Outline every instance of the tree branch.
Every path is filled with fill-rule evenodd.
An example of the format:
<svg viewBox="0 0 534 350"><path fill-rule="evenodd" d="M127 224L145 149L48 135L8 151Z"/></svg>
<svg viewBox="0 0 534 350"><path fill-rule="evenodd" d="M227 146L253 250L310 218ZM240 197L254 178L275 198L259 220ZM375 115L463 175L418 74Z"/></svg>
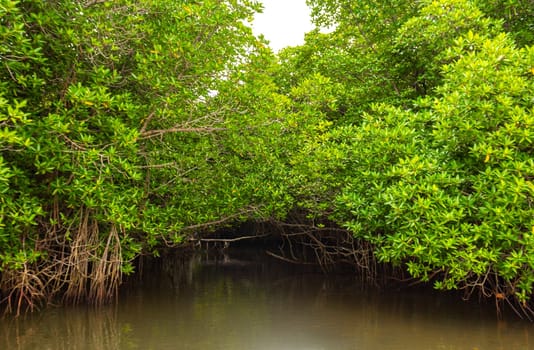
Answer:
<svg viewBox="0 0 534 350"><path fill-rule="evenodd" d="M273 235L269 233L267 234L246 236L244 236L233 238L223 239L225 238L205 238L197 239L191 238L190 241L201 242L222 242L226 243L239 241L249 239L253 239L267 237Z"/></svg>
<svg viewBox="0 0 534 350"><path fill-rule="evenodd" d="M164 135L170 133L210 133L218 131L222 131L227 130L226 128L208 127L193 127L189 128L179 127L171 127L173 128L165 129L151 130L140 133L140 139L147 139Z"/></svg>

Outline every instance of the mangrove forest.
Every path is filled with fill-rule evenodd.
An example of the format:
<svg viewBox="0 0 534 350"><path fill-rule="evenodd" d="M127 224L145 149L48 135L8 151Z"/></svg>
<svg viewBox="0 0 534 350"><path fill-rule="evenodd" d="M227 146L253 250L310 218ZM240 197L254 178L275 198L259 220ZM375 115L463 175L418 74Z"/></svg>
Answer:
<svg viewBox="0 0 534 350"><path fill-rule="evenodd" d="M51 304L100 304L114 301L124 280L141 270L139 261L182 247L226 246L252 240L278 248L268 250L272 257L297 264L318 264L325 270L343 263L372 283L386 275L495 303L497 311L507 308L528 319L534 318L534 11L533 0L307 0L316 29L306 34L305 44L273 52L264 37L252 34L251 23L262 4L253 0L0 0L0 298L2 308L13 316Z"/></svg>

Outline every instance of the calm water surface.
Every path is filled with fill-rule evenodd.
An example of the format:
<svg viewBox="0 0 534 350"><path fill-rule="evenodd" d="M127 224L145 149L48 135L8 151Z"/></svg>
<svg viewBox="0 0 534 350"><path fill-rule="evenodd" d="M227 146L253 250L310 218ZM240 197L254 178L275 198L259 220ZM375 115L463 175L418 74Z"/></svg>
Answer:
<svg viewBox="0 0 534 350"><path fill-rule="evenodd" d="M466 304L457 299L426 291L408 290L379 291L367 288L351 276L329 277L276 262L256 254L214 259L209 256L198 256L192 259L168 259L151 272L145 270L142 283L137 283L122 295L118 305L95 309L84 307L48 309L17 320L0 319L0 349L51 349L55 350L98 349L147 349L236 350L245 349L268 350L341 350L345 349L380 350L406 349L413 350L497 350L523 350L534 349L534 325L512 318L498 322L491 308Z"/></svg>

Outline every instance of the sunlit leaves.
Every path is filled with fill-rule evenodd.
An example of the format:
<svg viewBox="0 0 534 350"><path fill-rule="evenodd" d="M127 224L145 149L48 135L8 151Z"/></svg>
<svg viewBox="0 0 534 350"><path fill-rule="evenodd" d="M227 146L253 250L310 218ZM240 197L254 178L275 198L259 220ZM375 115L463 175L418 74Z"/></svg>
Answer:
<svg viewBox="0 0 534 350"><path fill-rule="evenodd" d="M504 285L499 287L507 290L507 295L517 297L521 303L529 299L530 289L532 277L529 257L533 248L529 237L533 219L531 179L533 174L531 129L533 100L524 97L533 95L534 83L524 73L529 64L525 50L516 50L505 35L500 35L492 39L477 39L475 34L470 34L456 43L463 46L466 41L477 42L475 50L470 45L462 47L463 53L460 59L446 68L444 82L438 89L439 95L416 114L409 114L399 122L382 126L372 149L377 149L382 142L385 154L395 154L402 139L397 135L389 140L387 135L402 126L413 132L412 138L421 140L404 156L387 160L377 177L368 177L383 158L377 153L368 167L369 171L362 171L339 198L339 208L348 211L353 218L346 225L357 234L378 244L377 257L382 260L397 263L406 261L408 270L413 276L426 280L431 272L440 273L436 287L450 289L467 286L490 273L495 273L505 279ZM491 293L489 284L481 284L486 293ZM399 111L390 110L389 120ZM376 232L376 236L369 235L368 230ZM383 209L369 211L377 207Z"/></svg>
<svg viewBox="0 0 534 350"><path fill-rule="evenodd" d="M0 145L2 152L0 167L0 238L0 249L11 252L0 257L0 268L16 270L25 263L59 266L63 263L54 252L58 250L76 252L83 248L95 270L100 257L105 260L109 248L118 254L110 264L122 263L122 273L133 272L131 261L144 250L154 253L159 245L180 243L193 229L206 230L264 213L283 215L290 201L280 180L283 175L283 161L278 160L278 136L287 129L282 126L288 100L276 94L273 84L241 84L240 75L254 75L263 68L263 58L272 59L244 23L260 6L254 1L131 1L127 0L84 3L65 0L52 2L32 1L18 2L4 1L0 7L0 88ZM34 258L25 241L42 250ZM53 276L63 283L69 279L59 273ZM277 161L281 168L267 171Z"/></svg>
<svg viewBox="0 0 534 350"><path fill-rule="evenodd" d="M392 14L379 4L371 9L368 2L325 1L311 1L316 18L321 23L338 22L335 32L322 38L309 35L307 45L282 54L289 67L300 69L290 76L296 81L303 82L302 74L321 74L344 88L333 90L337 104L350 102L326 130L317 130L305 145L305 153L313 156L296 164L314 175L307 178L323 195L310 195L303 205L342 224L357 236L375 244L378 259L398 265L403 264L412 275L425 281L433 278L436 287L445 289L478 288L486 295L498 295L524 303L530 298L532 281L533 172L533 110L532 48L517 49L513 41L514 35L502 33L501 22L486 16L500 17L494 10L499 6L524 11L505 18L505 31L510 29L506 21L528 15L521 1L508 3L492 2L495 7L477 6L481 3L461 0L422 2L412 5L395 2L391 8L403 8L396 23L376 23ZM489 284L486 277L493 274L499 277L498 284ZM515 39L522 43L529 36L519 32ZM337 56L330 53L328 44L339 48ZM309 57L311 65L306 66L299 61ZM355 62L345 67L338 62Z"/></svg>

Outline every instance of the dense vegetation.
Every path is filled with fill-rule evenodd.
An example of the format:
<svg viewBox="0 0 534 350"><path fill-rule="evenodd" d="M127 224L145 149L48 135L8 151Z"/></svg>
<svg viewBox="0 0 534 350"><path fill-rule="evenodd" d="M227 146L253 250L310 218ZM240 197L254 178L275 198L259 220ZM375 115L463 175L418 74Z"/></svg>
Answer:
<svg viewBox="0 0 534 350"><path fill-rule="evenodd" d="M247 22L260 7L252 0L156 1L0 0L0 289L7 308L16 311L61 297L69 301L101 302L114 296L124 274L133 273L133 260L141 254L156 254L162 246L181 244L194 235L246 220L283 219L298 210L312 220L341 226L373 250L377 259L406 269L413 278L433 282L437 289L465 289L530 311L534 274L534 12L531 0L481 0L389 1L309 0L317 25L336 25L331 33L310 32L304 45L273 54L260 39L253 36Z"/></svg>

